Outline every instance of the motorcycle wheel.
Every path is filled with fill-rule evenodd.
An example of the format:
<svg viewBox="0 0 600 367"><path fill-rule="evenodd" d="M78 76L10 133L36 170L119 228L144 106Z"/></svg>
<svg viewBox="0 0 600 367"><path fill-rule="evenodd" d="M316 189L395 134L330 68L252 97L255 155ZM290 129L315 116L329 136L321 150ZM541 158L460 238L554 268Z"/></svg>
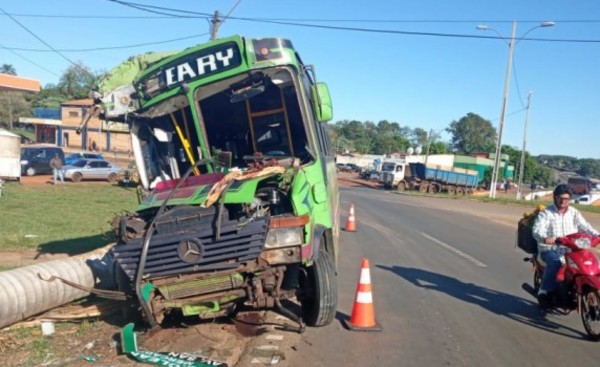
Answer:
<svg viewBox="0 0 600 367"><path fill-rule="evenodd" d="M579 296L582 305L581 312L581 318L585 329L591 339L595 341L600 340L600 291L588 288L584 290L583 294Z"/></svg>

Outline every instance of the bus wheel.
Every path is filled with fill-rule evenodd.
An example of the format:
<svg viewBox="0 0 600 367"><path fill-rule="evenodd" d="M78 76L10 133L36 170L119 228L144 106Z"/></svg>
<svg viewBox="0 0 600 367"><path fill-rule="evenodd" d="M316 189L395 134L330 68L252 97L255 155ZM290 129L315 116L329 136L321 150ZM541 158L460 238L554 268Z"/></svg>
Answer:
<svg viewBox="0 0 600 367"><path fill-rule="evenodd" d="M305 269L305 272L301 272L303 275L300 280L300 288L307 290L307 295L300 300L303 313L303 319L308 326L324 326L331 323L336 313L337 305L337 280L330 254L321 250L313 265Z"/></svg>

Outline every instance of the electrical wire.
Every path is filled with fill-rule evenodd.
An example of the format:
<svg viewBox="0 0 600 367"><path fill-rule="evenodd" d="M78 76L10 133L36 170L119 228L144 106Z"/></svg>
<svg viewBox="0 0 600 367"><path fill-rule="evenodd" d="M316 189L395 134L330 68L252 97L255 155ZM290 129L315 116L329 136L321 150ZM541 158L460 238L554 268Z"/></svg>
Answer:
<svg viewBox="0 0 600 367"><path fill-rule="evenodd" d="M132 48L155 45L168 43L180 41L195 38L202 37L208 35L208 33L201 34L193 35L172 39L145 43L128 45L108 47L87 48L79 49L57 49L58 51L65 52L83 52L100 51L120 49ZM2 47L8 50L12 50L34 52L53 52L52 50L42 49L23 48L17 47Z"/></svg>
<svg viewBox="0 0 600 367"><path fill-rule="evenodd" d="M200 15L202 17L210 17L212 14L179 9L162 7L149 5L130 2L118 0L107 0L107 1L116 3L125 6L151 13L162 15L166 15L174 17L185 18L198 18L196 17L192 17L190 14ZM168 13L163 11L176 12L186 14L185 16ZM159 10L152 10L157 9Z"/></svg>
<svg viewBox="0 0 600 367"><path fill-rule="evenodd" d="M512 67L512 71L513 77L517 92L519 103L520 101L521 106L525 109L527 108L524 103L523 100L520 90L519 83L517 75L516 64L513 57Z"/></svg>
<svg viewBox="0 0 600 367"><path fill-rule="evenodd" d="M33 32L13 17L9 15L1 8L0 7L0 12L4 13L6 15L26 31L45 45L52 50L57 54L74 66L79 68L82 67L71 60L59 51L55 49L48 43L38 36Z"/></svg>
<svg viewBox="0 0 600 367"><path fill-rule="evenodd" d="M451 23L512 23L516 19L506 20L501 19L477 20L429 19L350 19L328 18L254 18L258 20L287 21L298 22L329 22L352 23L430 23L434 24ZM155 19L173 18L173 14L161 16L131 16L109 15L111 16L85 14L79 15L75 14L71 15L32 14L24 13L7 13L13 16L18 17L47 18L80 19ZM136 3L120 2L124 5L134 4L140 7L152 8L184 13L201 14L201 17L207 17L211 14L172 8L160 7ZM600 23L600 19L553 19L558 23ZM545 20L538 20L525 19L521 20L516 20L520 23L539 23Z"/></svg>
<svg viewBox="0 0 600 367"><path fill-rule="evenodd" d="M0 48L8 51L12 53L22 59L30 63L51 74L60 78L61 76L58 74L33 61L28 58L21 55L13 50L13 49L5 47L4 45L0 44Z"/></svg>

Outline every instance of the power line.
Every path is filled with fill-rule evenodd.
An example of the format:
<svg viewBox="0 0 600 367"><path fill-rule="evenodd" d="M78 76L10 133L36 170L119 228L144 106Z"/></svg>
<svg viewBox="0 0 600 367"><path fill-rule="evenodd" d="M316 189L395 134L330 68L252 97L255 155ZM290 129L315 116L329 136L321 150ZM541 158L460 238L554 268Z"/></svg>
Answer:
<svg viewBox="0 0 600 367"><path fill-rule="evenodd" d="M30 63L38 67L43 70L47 71L49 73L54 75L58 77L60 77L60 75L31 60L30 59L23 56L11 49L4 46L5 45L0 44L0 48L8 51Z"/></svg>
<svg viewBox="0 0 600 367"><path fill-rule="evenodd" d="M517 90L518 99L522 107L526 109L526 107L523 101L520 90L519 83L517 75L516 64L513 57L513 69L512 67L514 81L515 81L516 90Z"/></svg>
<svg viewBox="0 0 600 367"><path fill-rule="evenodd" d="M290 22L271 21L261 20L250 18L230 17L230 19L277 24L286 25L334 30L354 31L372 33L396 34L422 36L446 37L455 38L488 39L499 39L504 40L504 37L492 36L448 33L430 32L401 31L395 30L377 29L369 28L349 27L333 26L313 24L306 24ZM558 42L581 43L600 43L600 40L563 39L535 38L522 38L519 40L547 42Z"/></svg>
<svg viewBox="0 0 600 367"><path fill-rule="evenodd" d="M199 15L203 17L210 17L211 15L207 13L197 12L193 11L170 8L154 6L149 5L130 2L118 0L107 0L107 1L116 3L125 6L151 13L162 15L168 15L173 17L184 18L191 18L193 17L187 14L192 14ZM186 14L185 16L168 13L163 11L182 13ZM156 8L158 10L152 10Z"/></svg>
<svg viewBox="0 0 600 367"><path fill-rule="evenodd" d="M484 20L426 19L348 19L326 18L251 18L257 21L280 21L303 22L329 22L352 23L455 23L512 23L515 19L507 20L498 19ZM161 16L144 16L96 15L83 14L79 15L75 14L71 15L32 14L24 13L8 13L6 14L18 17L45 18L78 19L163 19L175 18L174 14L170 14ZM195 14L201 14L196 17L201 18L209 17L210 13L202 13L186 10L137 4L138 11L145 7ZM555 19L554 21L558 23L600 23L600 19ZM516 20L520 23L539 23L547 19L541 20ZM121 4L127 6L132 3L116 1Z"/></svg>
<svg viewBox="0 0 600 367"><path fill-rule="evenodd" d="M174 17L172 16L126 16L112 15L108 16L98 15L61 15L39 14L33 14L11 13L6 13L15 17L24 18L38 18L61 19L124 19L146 19L150 20L159 19L171 19Z"/></svg>
<svg viewBox="0 0 600 367"><path fill-rule="evenodd" d="M241 0L237 0L236 2L230 10L225 16L221 22L222 23L224 23L225 22L227 18L229 18L232 13L237 7L241 2Z"/></svg>
<svg viewBox="0 0 600 367"><path fill-rule="evenodd" d="M155 45L168 43L180 41L195 38L202 37L208 35L208 33L201 34L193 35L172 39L145 43L128 45L108 47L85 48L83 49L57 49L58 51L63 52L85 52L102 51L120 49L132 48ZM34 52L53 52L52 50L42 49L38 49L15 47L2 47L8 50L12 50Z"/></svg>
<svg viewBox="0 0 600 367"><path fill-rule="evenodd" d="M78 65L71 60L60 52L55 49L49 44L26 27L13 17L9 15L1 8L0 7L0 11L5 14L12 20L16 23L26 31L56 53L71 64L75 66L75 67L79 67L79 65Z"/></svg>

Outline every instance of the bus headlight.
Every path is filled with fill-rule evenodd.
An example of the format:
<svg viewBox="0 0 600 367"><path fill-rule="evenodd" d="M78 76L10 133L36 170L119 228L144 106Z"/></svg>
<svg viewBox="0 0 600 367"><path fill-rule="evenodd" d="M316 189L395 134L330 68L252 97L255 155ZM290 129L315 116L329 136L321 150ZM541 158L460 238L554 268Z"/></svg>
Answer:
<svg viewBox="0 0 600 367"><path fill-rule="evenodd" d="M291 246L295 245L299 245L303 243L303 227L285 227L283 228L271 228L267 235L265 247L271 249L275 248Z"/></svg>

